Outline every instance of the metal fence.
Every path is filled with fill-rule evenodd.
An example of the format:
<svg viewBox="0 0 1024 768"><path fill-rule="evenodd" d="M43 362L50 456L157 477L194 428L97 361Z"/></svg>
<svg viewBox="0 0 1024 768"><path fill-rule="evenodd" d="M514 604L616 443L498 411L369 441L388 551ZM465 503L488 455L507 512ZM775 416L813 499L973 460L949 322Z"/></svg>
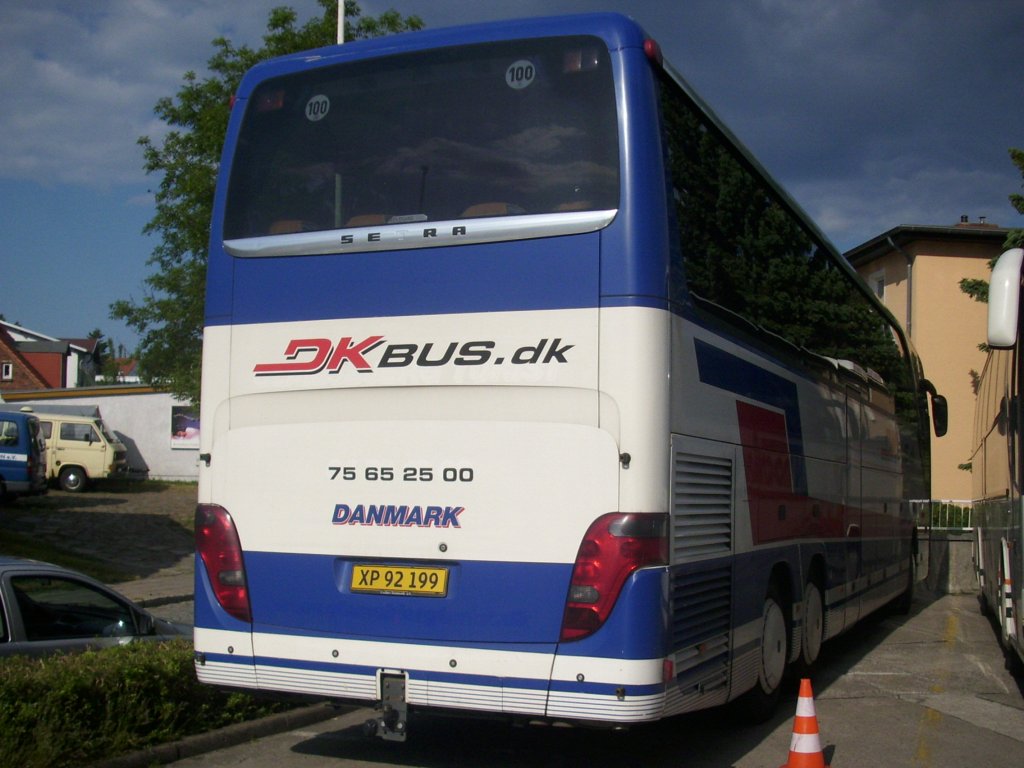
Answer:
<svg viewBox="0 0 1024 768"><path fill-rule="evenodd" d="M915 500L910 502L917 525L920 529L955 531L963 532L973 530L972 506L973 502L969 500Z"/></svg>

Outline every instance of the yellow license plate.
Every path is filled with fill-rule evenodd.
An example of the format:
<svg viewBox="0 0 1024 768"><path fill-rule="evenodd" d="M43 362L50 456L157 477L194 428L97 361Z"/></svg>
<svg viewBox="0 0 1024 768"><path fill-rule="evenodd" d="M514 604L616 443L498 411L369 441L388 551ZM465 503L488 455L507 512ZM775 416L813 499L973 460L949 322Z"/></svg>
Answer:
<svg viewBox="0 0 1024 768"><path fill-rule="evenodd" d="M353 568L351 583L351 591L356 592L378 594L416 596L443 597L447 594L448 568L438 567L402 566L369 564L356 564Z"/></svg>

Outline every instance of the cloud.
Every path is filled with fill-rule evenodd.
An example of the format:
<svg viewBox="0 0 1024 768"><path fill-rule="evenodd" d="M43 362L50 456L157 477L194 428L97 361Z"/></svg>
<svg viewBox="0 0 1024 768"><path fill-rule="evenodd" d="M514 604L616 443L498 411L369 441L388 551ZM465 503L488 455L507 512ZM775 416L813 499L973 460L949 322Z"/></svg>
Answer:
<svg viewBox="0 0 1024 768"><path fill-rule="evenodd" d="M894 227L901 225L925 225L954 226L964 214L974 223L983 218L990 224L1012 227L1019 225L1016 214L1007 200L1010 189L1005 188L1003 174L980 168L958 168L935 164L914 167L900 164L867 168L864 174L844 180L819 180L798 184L791 190L795 198L806 202L808 213L841 250L846 251ZM873 187L867 180L877 179Z"/></svg>
<svg viewBox="0 0 1024 768"><path fill-rule="evenodd" d="M84 4L75 0L7 6L0 30L0 79L4 84L5 104L0 114L0 177L50 184L68 183L95 186L142 181L142 153L136 142L141 135L159 135L164 129L151 110L159 98L175 94L187 70L202 72L213 49L209 42L221 33L239 42L259 45L270 8L281 3L270 0L224 4L215 0L109 0ZM303 7L306 19L316 10L315 0L301 0L290 5Z"/></svg>
<svg viewBox="0 0 1024 768"><path fill-rule="evenodd" d="M1020 186L1020 176L1007 157L1007 148L1022 144L1020 125L1024 114L1019 96L1023 74L1017 38L1024 27L1024 5L997 1L913 0L897 3L872 0L838 3L821 0L761 0L761 2L722 2L712 29L701 30L715 46L702 45L697 38L662 43L667 53L738 136L842 247L851 247L899 224L954 224L962 213L1012 227L1021 223L1005 197ZM668 5L656 28L683 29L672 17L682 13ZM643 3L653 16L659 12Z"/></svg>
<svg viewBox="0 0 1024 768"><path fill-rule="evenodd" d="M921 222L933 221L951 207L968 210L1017 190L1020 178L1004 153L1020 143L1022 69L1017 38L1024 27L1024 4L992 0L846 0L691 0L687 3L637 0L602 4L630 14L658 38L667 56L762 162L799 199L817 201L827 188L838 188L837 198L863 196L865 214L882 193L941 202L937 191L922 192L925 168L945 169L966 182L944 185L945 207L920 210ZM283 4L295 8L301 21L321 12L316 0L49 0L44 3L5 3L0 39L4 107L0 112L0 178L92 186L147 183L138 136L161 136L166 128L151 112L158 98L175 95L186 70L203 71L214 37L223 33L237 43L259 44L270 8ZM420 14L431 28L505 17L593 10L588 0L526 0L513 7L458 0L363 0L364 15L376 15L394 6L403 14ZM882 212L866 238L891 221Z"/></svg>

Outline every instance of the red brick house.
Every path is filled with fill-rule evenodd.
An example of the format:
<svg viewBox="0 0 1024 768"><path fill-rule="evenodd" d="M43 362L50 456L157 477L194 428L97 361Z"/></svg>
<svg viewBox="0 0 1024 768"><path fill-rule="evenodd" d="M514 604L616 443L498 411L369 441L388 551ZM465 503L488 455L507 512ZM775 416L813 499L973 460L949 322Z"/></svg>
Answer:
<svg viewBox="0 0 1024 768"><path fill-rule="evenodd" d="M19 350L17 344L5 328L0 325L0 394L7 391L50 388L46 379Z"/></svg>
<svg viewBox="0 0 1024 768"><path fill-rule="evenodd" d="M6 366L3 370L0 391L16 389L11 383L19 367L24 370L26 366L33 371L40 384L34 384L29 388L51 389L74 388L93 384L96 371L95 349L98 341L94 339L58 339L22 327L0 319L0 330L4 330L6 341Z"/></svg>

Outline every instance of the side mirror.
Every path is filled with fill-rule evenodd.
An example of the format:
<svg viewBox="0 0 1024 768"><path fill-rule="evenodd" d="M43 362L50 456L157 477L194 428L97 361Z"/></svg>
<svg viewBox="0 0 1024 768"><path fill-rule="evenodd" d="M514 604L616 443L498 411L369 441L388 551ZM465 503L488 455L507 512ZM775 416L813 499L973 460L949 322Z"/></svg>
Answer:
<svg viewBox="0 0 1024 768"><path fill-rule="evenodd" d="M931 397L931 407L934 432L937 437L942 437L947 433L948 427L948 404L946 398L941 395L936 394Z"/></svg>
<svg viewBox="0 0 1024 768"><path fill-rule="evenodd" d="M922 393L926 393L929 397L931 402L931 410L934 433L938 437L944 436L948 430L948 404L946 398L938 393L933 383L926 379L922 379L919 383L919 388Z"/></svg>
<svg viewBox="0 0 1024 768"><path fill-rule="evenodd" d="M992 272L989 288L987 341L989 346L997 348L1006 348L1014 346L1017 342L1021 276L1021 268L1024 261L1024 249L1016 248L1005 251L999 258Z"/></svg>
<svg viewBox="0 0 1024 768"><path fill-rule="evenodd" d="M147 636L155 634L155 623L153 618L150 614L140 611L136 611L136 622L138 629L139 636Z"/></svg>

